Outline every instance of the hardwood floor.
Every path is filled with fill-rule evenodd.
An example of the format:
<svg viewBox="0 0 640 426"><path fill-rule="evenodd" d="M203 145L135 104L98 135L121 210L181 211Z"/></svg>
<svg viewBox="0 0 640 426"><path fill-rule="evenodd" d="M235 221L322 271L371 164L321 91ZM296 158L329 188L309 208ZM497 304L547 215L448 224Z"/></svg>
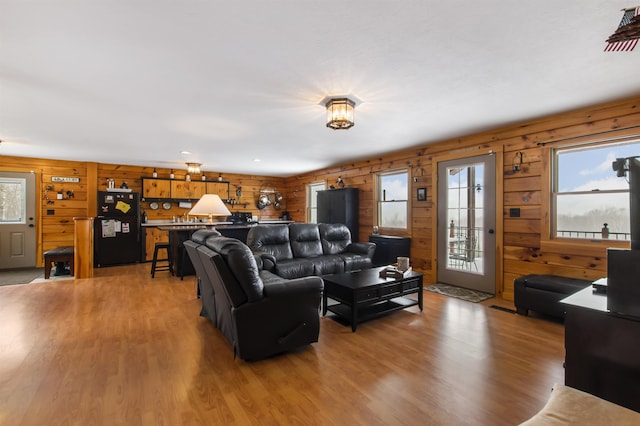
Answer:
<svg viewBox="0 0 640 426"><path fill-rule="evenodd" d="M293 353L249 364L233 357L232 349L209 321L199 316L200 304L194 293L194 277L182 281L160 272L151 280L148 264L97 269L93 279L0 287L0 425L83 424L166 425L194 424L443 425L515 425L532 416L544 405L555 382L563 383L564 333L562 324L543 319L524 317L487 307L495 303L509 308L511 303L492 299L481 304L470 303L425 291L423 313L415 307L359 325L356 333L329 318L322 318L319 342Z"/></svg>

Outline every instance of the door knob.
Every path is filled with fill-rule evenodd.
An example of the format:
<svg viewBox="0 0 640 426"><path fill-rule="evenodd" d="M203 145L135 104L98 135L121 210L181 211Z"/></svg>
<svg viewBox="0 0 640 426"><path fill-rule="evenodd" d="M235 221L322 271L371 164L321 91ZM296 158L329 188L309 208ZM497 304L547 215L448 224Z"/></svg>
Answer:
<svg viewBox="0 0 640 426"><path fill-rule="evenodd" d="M494 234L495 231L493 229L489 229L488 232L490 234Z"/></svg>

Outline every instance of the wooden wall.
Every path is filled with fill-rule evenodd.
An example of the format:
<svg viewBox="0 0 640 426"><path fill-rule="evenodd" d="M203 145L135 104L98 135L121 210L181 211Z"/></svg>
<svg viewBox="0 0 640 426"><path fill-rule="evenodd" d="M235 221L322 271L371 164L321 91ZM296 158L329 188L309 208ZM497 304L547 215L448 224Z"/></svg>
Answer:
<svg viewBox="0 0 640 426"><path fill-rule="evenodd" d="M558 241L549 239L549 211L550 147L640 134L640 96L634 98L555 115L515 125L347 163L288 178L280 178L223 173L223 179L231 182L232 197L237 185L242 187L241 205L232 206L231 211L249 211L263 218L277 218L287 209L295 221L306 221L306 185L320 180L335 185L339 175L348 187L360 188L360 234L363 241L372 230L374 219L374 182L376 172L408 167L418 182L411 181L410 231L406 234L412 238L411 261L413 267L424 272L428 283L436 280L436 234L434 230L436 202L433 198L435 181L433 173L438 160L458 158L480 154L491 150L501 157L497 163L502 168L496 179L502 208L498 231L498 275L496 291L506 299L513 300L513 279L527 273L547 273L580 278L594 279L606 275L606 247L613 243ZM0 156L1 169L11 171L33 171L38 175L39 209L38 228L39 232L38 259L42 264L42 252L59 245L70 245L73 241L73 217L94 215L96 207L95 192L106 187L106 179L114 178L118 187L124 180L135 192L141 192L141 176L151 176L152 168L146 167ZM256 203L258 193L266 187L281 191L285 197L284 208L257 210ZM147 202L142 204L151 219L168 219L186 213L173 202L171 210L150 210ZM67 184L51 183L51 176L71 176L81 178L79 183ZM512 172L513 157L518 151L523 153L522 171ZM427 187L428 201L418 202L415 195L418 187ZM58 201L54 196L59 191L73 191L73 197ZM508 211L513 207L521 208L521 218L511 218ZM170 169L158 169L159 177L167 177ZM184 179L185 170L176 170L176 179ZM46 191L47 185L53 185L54 191ZM54 210L54 215L47 215L47 210Z"/></svg>
<svg viewBox="0 0 640 426"><path fill-rule="evenodd" d="M74 237L74 217L94 217L97 207L97 191L107 189L107 179L114 178L118 187L125 181L134 192L142 192L142 176L151 177L153 168L146 167L43 159L6 156L0 156L0 169L7 171L29 172L33 171L36 175L36 189L39 194L36 207L39 214L36 224L37 228L37 266L43 266L43 252L62 245L73 245ZM262 219L278 218L287 207L286 201L279 210L270 205L261 211L255 205L261 189L271 189L285 192L284 178L234 174L224 174L223 179L231 182L231 196L240 203L233 206L227 205L230 211L250 212ZM174 216L184 216L190 209L180 208L174 201L170 210L150 210L148 202L142 202L142 208L146 210L149 220L169 220ZM58 183L51 180L52 176L80 178L78 183ZM157 169L159 177L168 177L171 169ZM185 179L186 169L175 171L176 179ZM237 186L242 187L242 195L238 198L235 192ZM58 201L57 194L60 190L63 194L64 199ZM212 179L217 178L218 173L210 175ZM72 197L67 195L67 191L72 191Z"/></svg>
<svg viewBox="0 0 640 426"><path fill-rule="evenodd" d="M411 263L414 268L425 272L426 281L435 282L437 257L434 225L437 203L432 197L435 184L433 174L438 159L449 159L473 156L491 150L501 157L497 163L501 167L496 179L502 214L498 221L501 225L498 230L497 293L507 300L513 300L513 279L519 276L531 273L543 273L590 279L606 276L606 247L616 244L611 242L566 241L560 242L549 239L550 147L595 141L640 134L640 97L630 99L542 118L537 120L405 150L392 152L376 157L342 164L287 179L288 209L295 221L305 221L305 186L312 182L325 181L327 185L335 184L339 175L348 187L360 188L360 234L363 241L370 234L374 223L374 189L376 172L409 166L412 176L418 178L418 182L411 182L411 228L406 235L411 237ZM516 173L511 169L517 152L523 153L522 170ZM425 203L416 200L417 187L427 187L428 199ZM521 218L509 218L509 208L521 208Z"/></svg>

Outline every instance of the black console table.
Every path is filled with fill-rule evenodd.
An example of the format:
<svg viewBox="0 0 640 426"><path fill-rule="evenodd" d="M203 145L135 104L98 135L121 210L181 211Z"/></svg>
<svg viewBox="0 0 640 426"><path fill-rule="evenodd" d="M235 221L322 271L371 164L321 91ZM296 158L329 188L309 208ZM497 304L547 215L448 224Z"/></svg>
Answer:
<svg viewBox="0 0 640 426"><path fill-rule="evenodd" d="M375 243L376 247L372 261L374 267L393 264L397 262L397 257L410 257L410 238L406 237L389 236L385 235L373 234L369 236L369 242Z"/></svg>
<svg viewBox="0 0 640 426"><path fill-rule="evenodd" d="M565 385L581 390L630 409L640 412L640 326L640 318L626 317L610 313L607 309L607 295L593 293L592 287L588 287L562 300L566 306L565 327Z"/></svg>

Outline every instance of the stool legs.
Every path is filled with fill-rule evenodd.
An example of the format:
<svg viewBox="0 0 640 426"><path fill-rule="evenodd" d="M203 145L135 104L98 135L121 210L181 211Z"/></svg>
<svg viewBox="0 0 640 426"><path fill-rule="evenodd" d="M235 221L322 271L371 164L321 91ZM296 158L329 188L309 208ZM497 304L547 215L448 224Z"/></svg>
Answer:
<svg viewBox="0 0 640 426"><path fill-rule="evenodd" d="M155 278L155 271L169 271L173 276L173 268L169 251L169 243L156 243L155 245L153 258L152 263L151 274L152 278ZM158 258L159 250L163 249L166 251L166 258ZM158 262L167 262L164 264L158 265Z"/></svg>

